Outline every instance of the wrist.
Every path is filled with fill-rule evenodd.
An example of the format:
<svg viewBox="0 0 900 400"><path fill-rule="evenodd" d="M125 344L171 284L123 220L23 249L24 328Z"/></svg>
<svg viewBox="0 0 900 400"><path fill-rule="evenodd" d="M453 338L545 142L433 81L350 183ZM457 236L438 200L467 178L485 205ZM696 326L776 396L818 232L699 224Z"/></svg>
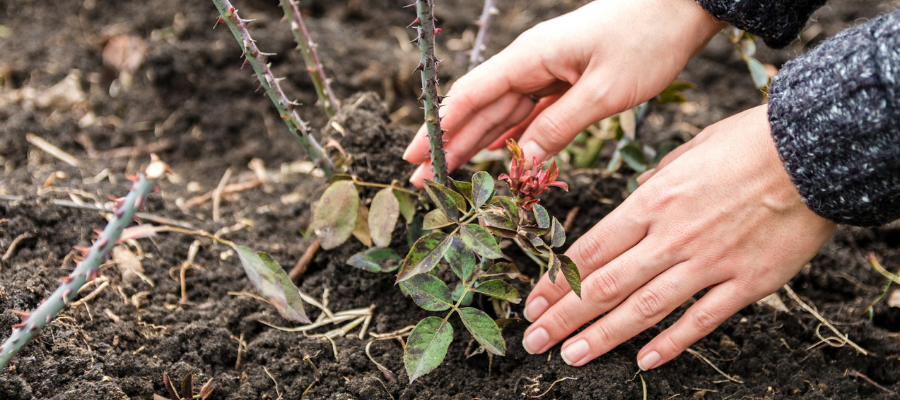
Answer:
<svg viewBox="0 0 900 400"><path fill-rule="evenodd" d="M669 7L677 8L676 14L672 14L672 19L680 22L680 33L682 38L684 38L690 47L688 50L691 58L703 50L708 42L728 24L719 20L700 6L695 0L662 0L663 3L667 3Z"/></svg>

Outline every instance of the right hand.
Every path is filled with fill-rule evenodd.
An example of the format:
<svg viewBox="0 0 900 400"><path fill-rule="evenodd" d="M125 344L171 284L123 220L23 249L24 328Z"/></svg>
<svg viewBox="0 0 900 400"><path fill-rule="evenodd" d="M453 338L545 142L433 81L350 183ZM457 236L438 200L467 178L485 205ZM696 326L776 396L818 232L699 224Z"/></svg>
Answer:
<svg viewBox="0 0 900 400"><path fill-rule="evenodd" d="M525 32L504 50L458 80L448 93L441 110L442 128L447 129L445 149L450 170L460 166L485 147L500 148L508 137L519 138L525 154L543 160L565 148L578 133L597 121L635 106L656 96L673 81L689 59L699 52L723 26L693 0L597 0L573 12L540 24ZM414 164L422 164L410 180L421 188L423 178L431 178L432 174L429 162L427 132L423 126L408 148L403 158Z"/></svg>

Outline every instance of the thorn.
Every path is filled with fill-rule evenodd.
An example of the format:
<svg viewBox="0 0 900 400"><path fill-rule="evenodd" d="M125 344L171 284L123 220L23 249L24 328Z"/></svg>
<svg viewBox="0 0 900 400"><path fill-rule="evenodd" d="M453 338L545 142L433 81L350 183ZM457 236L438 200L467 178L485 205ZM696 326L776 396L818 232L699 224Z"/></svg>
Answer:
<svg viewBox="0 0 900 400"><path fill-rule="evenodd" d="M224 25L225 23L224 19L221 15L217 17L217 20L213 28L214 29L216 29L217 26L221 24Z"/></svg>
<svg viewBox="0 0 900 400"><path fill-rule="evenodd" d="M102 230L100 229L95 228L94 230L93 228L93 232L97 235L98 235L98 236L102 234Z"/></svg>
<svg viewBox="0 0 900 400"><path fill-rule="evenodd" d="M407 28L414 27L412 26L417 26L421 25L421 21L420 18L417 17L412 23L407 26Z"/></svg>
<svg viewBox="0 0 900 400"><path fill-rule="evenodd" d="M250 22L253 22L257 20L255 19L241 19L241 23L242 22L246 24Z"/></svg>
<svg viewBox="0 0 900 400"><path fill-rule="evenodd" d="M98 248L102 249L104 247L109 243L107 238L103 237L105 238L100 238L97 243Z"/></svg>
<svg viewBox="0 0 900 400"><path fill-rule="evenodd" d="M24 329L25 327L25 323L23 322L21 323L20 323L12 325L12 329Z"/></svg>
<svg viewBox="0 0 900 400"><path fill-rule="evenodd" d="M266 57L273 56L277 55L277 53L273 53L261 52L261 50L258 54L261 56Z"/></svg>
<svg viewBox="0 0 900 400"><path fill-rule="evenodd" d="M11 310L12 312L20 317L22 321L23 322L30 318L31 314L30 312L26 312L17 310Z"/></svg>
<svg viewBox="0 0 900 400"><path fill-rule="evenodd" d="M244 66L249 65L250 65L250 60L245 58L240 68L243 69Z"/></svg>
<svg viewBox="0 0 900 400"><path fill-rule="evenodd" d="M263 85L261 83L258 88L255 91L255 93L259 91L260 89L264 89Z"/></svg>
<svg viewBox="0 0 900 400"><path fill-rule="evenodd" d="M415 7L416 5L416 3L411 3L413 4L410 4L402 6L402 8L408 8Z"/></svg>
<svg viewBox="0 0 900 400"><path fill-rule="evenodd" d="M66 276L58 278L58 281L62 284L66 284L71 282L74 278L71 276Z"/></svg>
<svg viewBox="0 0 900 400"><path fill-rule="evenodd" d="M141 178L137 175L129 175L125 177L125 178L133 183L137 183L140 179Z"/></svg>
<svg viewBox="0 0 900 400"><path fill-rule="evenodd" d="M417 36L416 38L410 41L409 43L413 43L417 45L419 44L419 39Z"/></svg>
<svg viewBox="0 0 900 400"><path fill-rule="evenodd" d="M96 270L94 270L88 277L86 281L86 282L90 282L100 276L100 270L98 269ZM64 297L69 297L66 295L64 295Z"/></svg>
<svg viewBox="0 0 900 400"><path fill-rule="evenodd" d="M415 73L415 72L424 71L424 64L420 62L416 68L414 70L411 75Z"/></svg>

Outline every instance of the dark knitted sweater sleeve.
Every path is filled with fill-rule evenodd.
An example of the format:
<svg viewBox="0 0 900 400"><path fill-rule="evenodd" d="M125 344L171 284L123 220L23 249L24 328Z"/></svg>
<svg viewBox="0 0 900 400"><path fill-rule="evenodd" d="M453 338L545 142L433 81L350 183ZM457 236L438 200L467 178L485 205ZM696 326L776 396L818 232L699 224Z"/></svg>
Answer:
<svg viewBox="0 0 900 400"><path fill-rule="evenodd" d="M738 28L756 35L764 39L767 45L776 48L784 47L796 38L804 27L811 14L825 4L826 0L696 0L704 9L718 19L731 24Z"/></svg>
<svg viewBox="0 0 900 400"><path fill-rule="evenodd" d="M821 216L836 222L862 226L880 225L900 218L900 10L836 35L808 53L787 63L774 79L769 89L768 117L779 154L792 180L808 207Z"/></svg>

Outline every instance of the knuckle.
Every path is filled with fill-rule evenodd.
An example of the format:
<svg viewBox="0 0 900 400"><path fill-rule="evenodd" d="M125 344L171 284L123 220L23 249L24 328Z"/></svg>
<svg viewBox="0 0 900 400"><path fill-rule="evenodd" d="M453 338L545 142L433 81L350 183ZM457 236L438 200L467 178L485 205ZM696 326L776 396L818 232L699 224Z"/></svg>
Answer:
<svg viewBox="0 0 900 400"><path fill-rule="evenodd" d="M587 337L589 342L592 342L593 346L599 349L608 349L614 347L618 344L614 340L612 334L606 326L605 324L599 323L595 323L589 328Z"/></svg>
<svg viewBox="0 0 900 400"><path fill-rule="evenodd" d="M705 309L698 309L690 314L691 321L697 330L705 334L713 331L719 324L719 320L714 311Z"/></svg>
<svg viewBox="0 0 900 400"><path fill-rule="evenodd" d="M580 266L596 268L602 267L604 263L605 253L603 238L598 235L589 233L581 237L570 249L570 256L579 261L577 264Z"/></svg>
<svg viewBox="0 0 900 400"><path fill-rule="evenodd" d="M656 319L663 310L663 304L661 296L659 293L653 290L646 290L640 293L636 299L634 307L637 314L642 318L646 320Z"/></svg>
<svg viewBox="0 0 900 400"><path fill-rule="evenodd" d="M563 118L553 113L544 113L534 122L535 128L539 134L539 137L543 138L549 143L553 143L554 145L562 143L569 143L566 138L567 126Z"/></svg>
<svg viewBox="0 0 900 400"><path fill-rule="evenodd" d="M597 273L591 275L587 283L588 290L583 290L583 294L590 303L600 303L607 302L618 297L621 292L618 275L610 270L602 270Z"/></svg>
<svg viewBox="0 0 900 400"><path fill-rule="evenodd" d="M675 198L675 192L659 185L646 185L646 189L637 197L638 207L641 211L648 213L656 213L664 210L672 203Z"/></svg>

